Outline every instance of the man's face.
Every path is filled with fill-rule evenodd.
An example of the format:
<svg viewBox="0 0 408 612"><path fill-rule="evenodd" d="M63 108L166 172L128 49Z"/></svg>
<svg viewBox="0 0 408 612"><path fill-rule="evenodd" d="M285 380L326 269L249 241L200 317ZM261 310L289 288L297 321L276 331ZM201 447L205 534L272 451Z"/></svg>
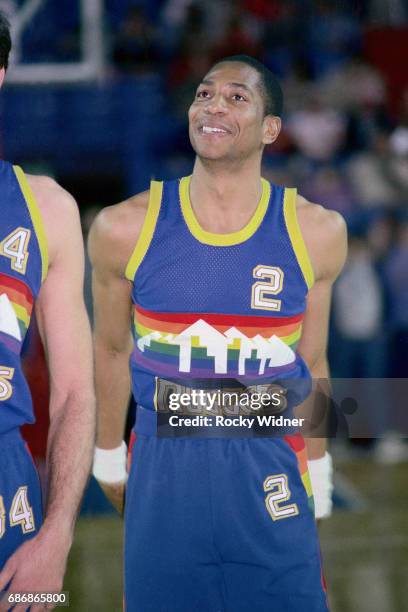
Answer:
<svg viewBox="0 0 408 612"><path fill-rule="evenodd" d="M263 146L275 140L279 132L280 120L271 116L264 117L264 103L259 87L259 76L255 69L243 63L235 62L225 62L215 66L204 78L197 90L195 98L189 110L189 130L190 140L194 150L200 158L212 160L235 160L244 159L261 153Z"/></svg>

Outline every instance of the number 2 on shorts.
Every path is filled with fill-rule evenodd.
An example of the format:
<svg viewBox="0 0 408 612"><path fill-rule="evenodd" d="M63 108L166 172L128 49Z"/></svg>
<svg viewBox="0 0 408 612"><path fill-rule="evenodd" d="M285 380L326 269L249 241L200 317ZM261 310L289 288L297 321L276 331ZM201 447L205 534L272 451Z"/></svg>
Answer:
<svg viewBox="0 0 408 612"><path fill-rule="evenodd" d="M265 479L263 487L268 494L265 500L266 507L273 521L291 517L299 514L297 503L285 504L291 498L291 493L288 484L288 479L286 474L270 475Z"/></svg>

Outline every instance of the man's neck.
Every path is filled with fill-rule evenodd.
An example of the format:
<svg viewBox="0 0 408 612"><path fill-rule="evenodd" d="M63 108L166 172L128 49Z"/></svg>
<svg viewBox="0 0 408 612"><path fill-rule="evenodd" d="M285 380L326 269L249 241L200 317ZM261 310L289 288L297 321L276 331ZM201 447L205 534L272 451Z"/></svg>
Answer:
<svg viewBox="0 0 408 612"><path fill-rule="evenodd" d="M205 164L198 157L195 163L190 185L190 194L191 204L198 221L202 228L208 231L216 233L231 233L239 230L247 224L255 212L262 194L262 187L259 162L242 165L238 168L222 167L216 164Z"/></svg>

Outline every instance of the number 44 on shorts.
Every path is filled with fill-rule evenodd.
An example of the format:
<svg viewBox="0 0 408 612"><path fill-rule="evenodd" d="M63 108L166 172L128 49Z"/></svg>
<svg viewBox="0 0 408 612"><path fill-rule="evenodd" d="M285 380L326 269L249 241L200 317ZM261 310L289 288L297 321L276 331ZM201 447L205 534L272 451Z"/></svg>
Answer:
<svg viewBox="0 0 408 612"><path fill-rule="evenodd" d="M13 499L9 513L9 521L11 528L20 525L24 534L34 531L35 527L34 518L32 509L28 502L27 493L27 486L20 486ZM6 530L6 511L4 503L3 496L0 495L0 539L3 537Z"/></svg>

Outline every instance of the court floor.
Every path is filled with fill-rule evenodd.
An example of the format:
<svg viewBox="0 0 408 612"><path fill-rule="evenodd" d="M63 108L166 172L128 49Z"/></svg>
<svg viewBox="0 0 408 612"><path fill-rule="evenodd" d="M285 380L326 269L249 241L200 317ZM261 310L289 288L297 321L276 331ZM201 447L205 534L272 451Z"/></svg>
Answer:
<svg viewBox="0 0 408 612"><path fill-rule="evenodd" d="M408 508L407 463L396 466L382 466L366 460L356 460L341 465L338 469L340 477L355 487L364 501L357 511L338 511L320 527L322 550L332 612L402 612L408 609ZM70 607L77 612L122 612L121 575L121 521L113 515L100 518L81 518L78 523L75 540L70 559L64 588L70 592Z"/></svg>

